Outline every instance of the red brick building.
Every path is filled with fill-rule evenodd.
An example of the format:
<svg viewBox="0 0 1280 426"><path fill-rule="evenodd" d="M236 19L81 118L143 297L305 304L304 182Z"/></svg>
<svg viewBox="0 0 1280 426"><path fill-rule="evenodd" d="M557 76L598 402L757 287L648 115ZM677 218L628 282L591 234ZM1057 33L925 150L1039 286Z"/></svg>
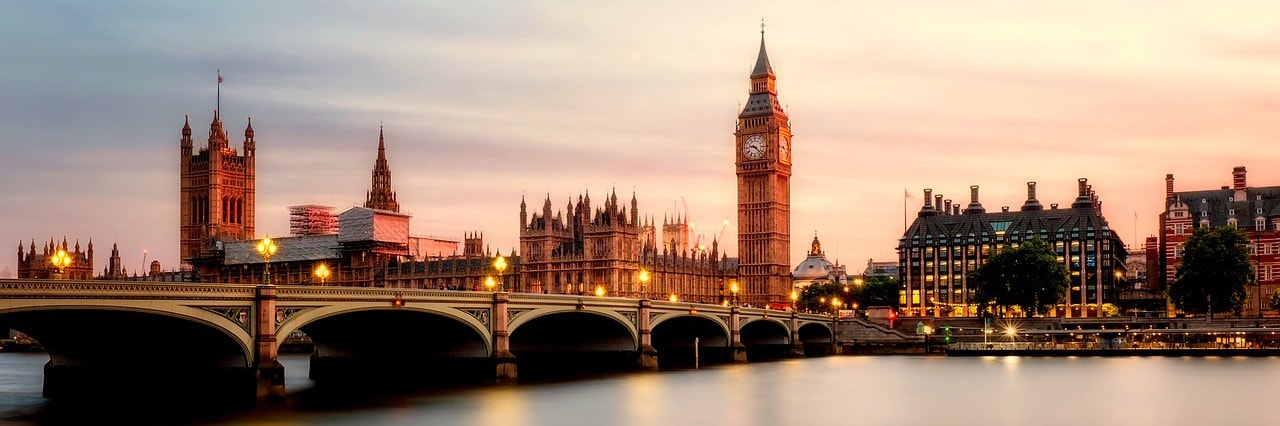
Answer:
<svg viewBox="0 0 1280 426"><path fill-rule="evenodd" d="M1266 314L1275 315L1269 307L1269 299L1280 284L1280 186L1254 187L1247 186L1245 166L1235 167L1232 173L1232 184L1216 189L1175 192L1173 174L1166 175L1166 208L1160 216L1159 257L1161 274L1157 278L1162 289L1174 281L1177 268L1180 264L1186 239L1191 235L1194 228L1209 226L1234 226L1244 231L1251 243L1248 249L1252 261L1258 269L1260 280L1246 286L1249 293L1244 312L1245 316L1257 316L1260 308Z"/></svg>

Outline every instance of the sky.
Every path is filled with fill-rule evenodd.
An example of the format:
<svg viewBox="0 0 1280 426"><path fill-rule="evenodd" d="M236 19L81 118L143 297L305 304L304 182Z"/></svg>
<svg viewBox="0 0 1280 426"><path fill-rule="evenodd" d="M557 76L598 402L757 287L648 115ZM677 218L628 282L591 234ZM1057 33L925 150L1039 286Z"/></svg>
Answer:
<svg viewBox="0 0 1280 426"><path fill-rule="evenodd" d="M924 187L967 205L969 185L981 185L980 200L989 211L1023 204L1027 181L1037 181L1039 201L1067 205L1075 198L1077 178L1089 178L1112 228L1131 246L1157 231L1166 173L1175 174L1177 191L1229 186L1233 166L1247 166L1250 186L1280 185L1280 151L1270 148L1280 134L1280 6L1272 1L1205 2L1201 1L811 1L598 2L590 1L166 2L0 2L0 228L0 242L39 244L52 238L95 242L95 268L103 269L112 244L118 244L127 269L158 259L167 270L178 265L178 144L184 116L189 115L198 148L203 145L216 103L216 73L222 70L221 112L235 148L251 115L257 143L257 234L288 235L287 206L314 203L346 208L364 203L381 124L401 210L413 215L410 233L458 239L479 230L491 248L507 253L517 246L521 197L536 209L548 195L557 211L585 192L599 205L609 191L628 201L634 192L644 216L686 215L705 239L718 238L730 256L737 255L734 126L759 46L761 18L780 97L793 123L791 264L800 264L816 232L828 257L860 272L868 259L893 260L906 214L914 219ZM0 275L17 263L0 260Z"/></svg>

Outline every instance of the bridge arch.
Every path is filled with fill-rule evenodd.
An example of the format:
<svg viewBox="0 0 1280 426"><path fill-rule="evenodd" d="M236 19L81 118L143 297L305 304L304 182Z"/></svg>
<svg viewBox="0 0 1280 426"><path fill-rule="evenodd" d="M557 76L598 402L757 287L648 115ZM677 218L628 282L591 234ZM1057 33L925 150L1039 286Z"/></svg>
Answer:
<svg viewBox="0 0 1280 426"><path fill-rule="evenodd" d="M126 347L136 345L139 340L152 341L159 339L160 346L147 349L152 354L163 355L167 346L177 344L190 355L220 355L217 366L248 368L253 360L252 337L249 332L247 323L253 315L249 307L231 307L226 310L232 314L220 314L204 308L181 305L157 306L146 301L119 300L114 303L77 304L67 305L64 301L12 300L8 307L0 309L0 324L25 333L40 342L50 354L53 365L72 364L93 360L67 352L82 347L94 353L127 352L123 351L101 351L102 347ZM238 310L244 310L244 323L239 323ZM163 330L154 330L147 327L159 327ZM146 318L159 319L155 323ZM76 347L66 346L73 343Z"/></svg>
<svg viewBox="0 0 1280 426"><path fill-rule="evenodd" d="M369 302L367 303L342 303L313 308L284 306L278 306L278 319L283 319L277 326L277 348L281 344L286 336L298 331L307 332L307 326L319 321L339 316L362 312L407 312L433 316L452 321L473 332L479 342L483 342L483 356L487 356L493 352L492 336L488 325L475 316L460 309L441 305L411 304L400 307L391 307L381 302ZM292 309L298 309L297 313L289 316L279 315ZM487 315L485 320L490 320L493 316Z"/></svg>
<svg viewBox="0 0 1280 426"><path fill-rule="evenodd" d="M776 318L768 318L764 319L743 319L741 326L741 335L742 343L747 346L758 345L787 345L791 344L791 335L788 324Z"/></svg>
<svg viewBox="0 0 1280 426"><path fill-rule="evenodd" d="M520 311L511 318L508 327L512 340L512 351L533 349L525 336L537 329L538 332L547 332L548 336L557 342L566 343L565 339L577 336L589 338L594 337L607 337L608 341L598 341L593 344L597 347L612 350L638 350L638 330L632 320L611 309L587 307L582 308L556 306L533 309L526 311ZM562 328L558 334L553 330L543 330L549 321L564 327L587 327L586 333L566 333ZM583 322L574 323L572 319L587 320ZM597 332L612 333L611 335Z"/></svg>

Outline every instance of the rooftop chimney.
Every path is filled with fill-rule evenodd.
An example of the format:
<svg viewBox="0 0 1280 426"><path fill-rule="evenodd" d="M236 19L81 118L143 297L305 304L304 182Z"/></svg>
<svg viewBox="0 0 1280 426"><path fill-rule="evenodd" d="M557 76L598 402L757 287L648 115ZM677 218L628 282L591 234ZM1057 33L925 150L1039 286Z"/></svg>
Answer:
<svg viewBox="0 0 1280 426"><path fill-rule="evenodd" d="M1027 200L1021 208L1022 211L1036 211L1043 210L1043 207L1036 198L1036 182L1032 181L1027 183Z"/></svg>
<svg viewBox="0 0 1280 426"><path fill-rule="evenodd" d="M971 201L964 211L967 214L978 214L985 213L985 208L980 204L978 196L979 192L979 186L975 185L970 185Z"/></svg>
<svg viewBox="0 0 1280 426"><path fill-rule="evenodd" d="M1174 199L1174 178L1173 174L1167 174L1165 179L1166 183L1166 199Z"/></svg>
<svg viewBox="0 0 1280 426"><path fill-rule="evenodd" d="M1247 187L1246 182L1246 168L1243 166L1238 166L1233 168L1233 184L1232 189L1237 190L1245 189Z"/></svg>
<svg viewBox="0 0 1280 426"><path fill-rule="evenodd" d="M1090 198L1089 193L1089 186L1086 178L1078 178L1078 196L1072 204L1071 208L1093 208L1093 202Z"/></svg>
<svg viewBox="0 0 1280 426"><path fill-rule="evenodd" d="M949 215L952 214L952 200L950 199L945 199L944 201L945 209L945 213Z"/></svg>
<svg viewBox="0 0 1280 426"><path fill-rule="evenodd" d="M931 201L932 197L932 190L927 187L924 191L924 202L922 207L918 214L918 217L932 216L940 213L934 208L934 207Z"/></svg>
<svg viewBox="0 0 1280 426"><path fill-rule="evenodd" d="M943 195L939 194L935 195L934 196L934 209L942 213L946 213L942 209L942 203Z"/></svg>

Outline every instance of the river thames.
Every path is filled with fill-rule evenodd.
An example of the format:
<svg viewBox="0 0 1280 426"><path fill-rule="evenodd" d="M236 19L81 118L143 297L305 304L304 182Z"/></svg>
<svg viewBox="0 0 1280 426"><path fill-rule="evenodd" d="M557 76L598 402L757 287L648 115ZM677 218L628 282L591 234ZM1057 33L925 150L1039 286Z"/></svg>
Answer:
<svg viewBox="0 0 1280 426"><path fill-rule="evenodd" d="M1280 396L1280 358L1208 357L1024 358L1020 357L846 356L718 366L697 370L633 373L549 383L478 387L335 400L314 395L306 376L306 356L283 356L291 395L285 405L249 410L171 410L148 405L140 395L137 403L105 408L63 407L46 401L40 394L44 354L0 354L0 424L98 423L103 424L319 425L478 425L501 426L542 425L924 425L1275 425L1280 419L1270 404Z"/></svg>

